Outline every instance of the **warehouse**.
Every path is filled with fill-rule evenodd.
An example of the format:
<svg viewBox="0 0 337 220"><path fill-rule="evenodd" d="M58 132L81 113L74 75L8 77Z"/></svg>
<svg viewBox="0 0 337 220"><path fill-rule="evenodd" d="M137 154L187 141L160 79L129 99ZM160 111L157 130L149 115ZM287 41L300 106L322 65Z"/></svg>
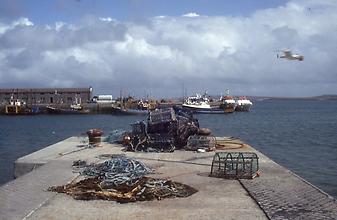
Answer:
<svg viewBox="0 0 337 220"><path fill-rule="evenodd" d="M92 95L92 88L91 87L87 88L12 88L0 89L0 104L8 104L12 100L21 100L29 105L44 104L42 105L49 104L67 104L78 103L83 102L81 103L90 102Z"/></svg>

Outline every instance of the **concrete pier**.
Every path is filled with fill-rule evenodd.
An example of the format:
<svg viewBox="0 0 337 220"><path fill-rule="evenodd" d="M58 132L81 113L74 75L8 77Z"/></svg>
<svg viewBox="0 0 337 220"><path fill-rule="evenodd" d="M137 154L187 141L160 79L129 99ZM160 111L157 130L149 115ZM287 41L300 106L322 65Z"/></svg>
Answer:
<svg viewBox="0 0 337 220"><path fill-rule="evenodd" d="M138 219L337 219L337 204L334 199L317 188L276 163L250 146L239 141L228 143L226 151L249 151L256 152L259 157L261 176L252 180L231 180L209 177L210 167L214 152L198 153L183 151L176 151L172 153L143 153L123 152L121 146L102 142L102 147L88 148L86 139L82 137L72 137L63 141L21 158L15 162L15 174L18 178L0 187L0 219ZM72 161L80 159L89 162L98 162L104 159L99 155L122 153L142 161L157 171L152 177L167 178L189 185L195 188L199 191L188 198L173 198L156 201L150 201L122 204L110 201L95 200L91 201L85 201L75 200L69 196L47 191L48 186L63 185L78 178L78 173L72 172ZM234 149L239 145L240 149Z"/></svg>

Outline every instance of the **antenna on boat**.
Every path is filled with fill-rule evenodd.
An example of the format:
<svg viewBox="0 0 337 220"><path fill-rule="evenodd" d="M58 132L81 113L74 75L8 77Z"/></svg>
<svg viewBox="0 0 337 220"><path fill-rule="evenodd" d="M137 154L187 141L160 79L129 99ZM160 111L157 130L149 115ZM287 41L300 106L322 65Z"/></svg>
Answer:
<svg viewBox="0 0 337 220"><path fill-rule="evenodd" d="M184 101L185 99L185 86L183 81L182 86L182 97Z"/></svg>

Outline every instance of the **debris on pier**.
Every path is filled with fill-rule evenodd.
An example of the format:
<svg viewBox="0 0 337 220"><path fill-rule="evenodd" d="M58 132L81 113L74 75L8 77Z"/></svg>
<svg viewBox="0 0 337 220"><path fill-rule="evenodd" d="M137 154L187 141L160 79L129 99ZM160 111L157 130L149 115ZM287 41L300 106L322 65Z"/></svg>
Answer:
<svg viewBox="0 0 337 220"><path fill-rule="evenodd" d="M120 202L132 202L167 198L172 197L187 197L197 192L197 190L187 185L169 180L146 177L145 175L154 172L143 163L134 159L123 156L118 156L99 164L92 164L85 167L81 174L87 176L87 178L78 182L59 186L50 187L49 190L60 193L65 193L72 196L74 199L85 200L93 200L97 199L110 200Z"/></svg>
<svg viewBox="0 0 337 220"><path fill-rule="evenodd" d="M73 165L72 166L77 168L81 168L87 166L87 162L84 160L75 160L77 161L73 161Z"/></svg>

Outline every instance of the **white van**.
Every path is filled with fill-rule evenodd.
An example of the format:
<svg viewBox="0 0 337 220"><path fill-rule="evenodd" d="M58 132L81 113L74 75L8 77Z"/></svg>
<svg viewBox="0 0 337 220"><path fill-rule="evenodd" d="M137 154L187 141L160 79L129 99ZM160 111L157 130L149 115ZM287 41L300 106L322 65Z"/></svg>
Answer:
<svg viewBox="0 0 337 220"><path fill-rule="evenodd" d="M93 98L93 102L100 103L113 103L116 101L114 100L112 95L97 95L99 96L94 96Z"/></svg>

